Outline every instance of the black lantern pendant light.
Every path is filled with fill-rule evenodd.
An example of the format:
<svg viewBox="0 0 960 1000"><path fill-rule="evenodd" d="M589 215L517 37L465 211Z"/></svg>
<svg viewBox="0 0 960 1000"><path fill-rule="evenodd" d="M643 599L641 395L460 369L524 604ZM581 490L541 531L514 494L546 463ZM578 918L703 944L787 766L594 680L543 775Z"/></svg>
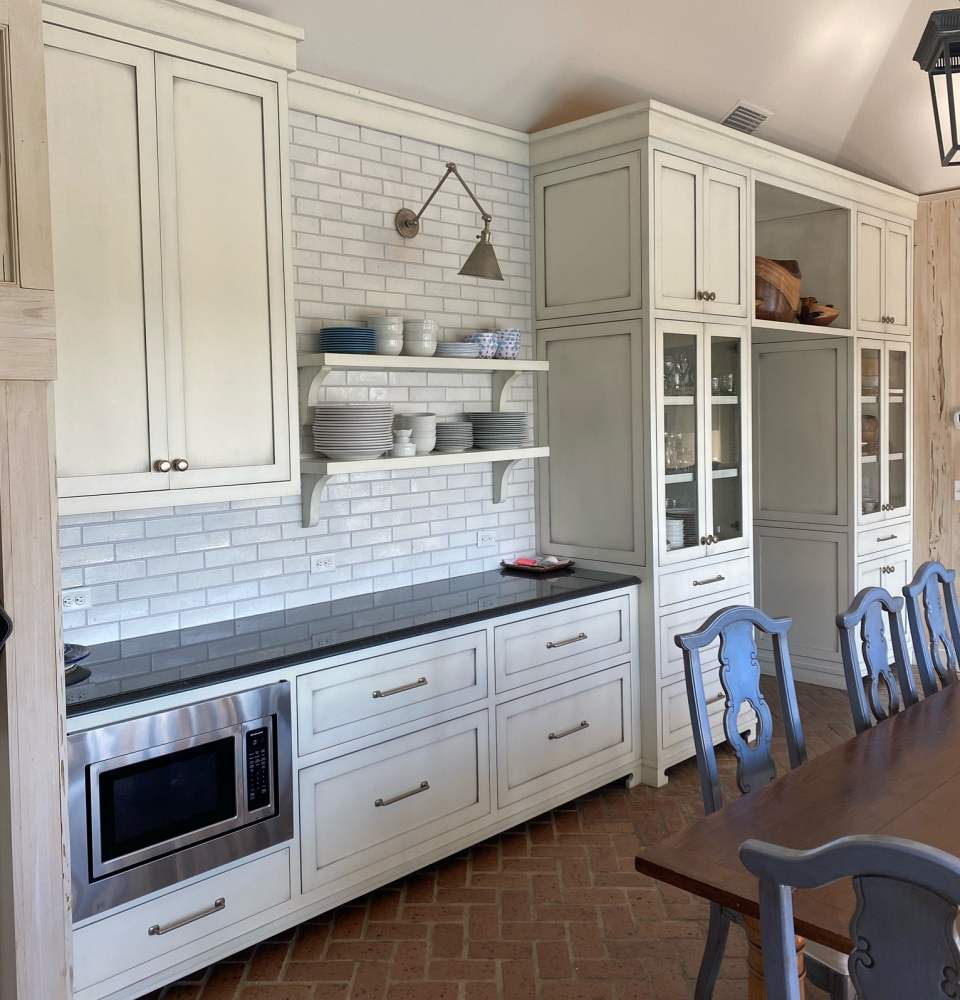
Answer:
<svg viewBox="0 0 960 1000"><path fill-rule="evenodd" d="M914 59L929 76L936 127L942 166L960 165L960 141L958 135L956 98L954 90L955 74L960 72L960 10L940 10L931 14L915 54Z"/></svg>

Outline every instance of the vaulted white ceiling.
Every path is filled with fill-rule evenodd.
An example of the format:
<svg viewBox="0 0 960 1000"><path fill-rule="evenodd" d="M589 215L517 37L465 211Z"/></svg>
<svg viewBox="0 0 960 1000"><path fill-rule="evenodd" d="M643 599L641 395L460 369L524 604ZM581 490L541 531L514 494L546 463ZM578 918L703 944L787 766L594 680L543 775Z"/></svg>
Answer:
<svg viewBox="0 0 960 1000"><path fill-rule="evenodd" d="M911 59L931 9L949 6L952 0L482 0L233 0L239 6L296 24L307 32L298 57L302 69L527 132L652 97L718 121L741 99L774 112L758 135L919 193L960 186L960 169L940 167L926 77Z"/></svg>

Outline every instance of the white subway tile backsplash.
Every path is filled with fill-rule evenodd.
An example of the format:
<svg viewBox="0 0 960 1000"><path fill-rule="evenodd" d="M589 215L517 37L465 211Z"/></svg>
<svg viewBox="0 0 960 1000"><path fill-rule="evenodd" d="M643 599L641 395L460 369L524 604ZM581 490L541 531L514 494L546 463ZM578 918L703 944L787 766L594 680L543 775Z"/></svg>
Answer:
<svg viewBox="0 0 960 1000"><path fill-rule="evenodd" d="M416 584L498 567L500 559L531 550L535 544L532 465L523 462L513 470L508 501L494 505L490 466L452 466L333 478L322 499L320 524L303 530L299 497L269 498L151 510L61 517L63 587L92 586L93 607L65 616L64 627L72 641L99 643ZM515 325L525 332L525 353L530 355L531 271L528 167L294 110L290 112L296 320L302 350L316 349L315 335L322 327L395 311L411 318L433 317L451 340L473 329ZM325 382L326 399L390 400L401 413L428 409L444 417L491 408L490 377L483 374L375 372L337 373ZM494 217L494 241L506 282L494 285L458 275L464 257L474 246L479 221L472 201L450 181L423 215L420 236L408 243L395 232L392 216L401 205L419 209L449 162L454 161ZM533 380L524 377L510 391L513 406L533 413ZM335 569L313 575L310 558L316 553L333 555ZM477 549L477 530L494 531L495 545Z"/></svg>

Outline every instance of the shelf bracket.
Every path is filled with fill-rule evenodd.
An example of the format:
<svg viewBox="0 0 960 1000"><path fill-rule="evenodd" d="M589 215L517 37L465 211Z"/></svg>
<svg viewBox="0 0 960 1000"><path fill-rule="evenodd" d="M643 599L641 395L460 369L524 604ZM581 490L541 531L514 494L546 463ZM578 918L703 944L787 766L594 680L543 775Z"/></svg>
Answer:
<svg viewBox="0 0 960 1000"><path fill-rule="evenodd" d="M327 483L333 476L324 474L301 473L302 527L307 528L316 527L320 518L320 501Z"/></svg>
<svg viewBox="0 0 960 1000"><path fill-rule="evenodd" d="M517 371L495 371L492 376L492 412L500 412L506 409L508 391L520 375L525 373Z"/></svg>
<svg viewBox="0 0 960 1000"><path fill-rule="evenodd" d="M492 463L493 481L493 503L498 504L504 502L508 497L506 488L509 478L514 466L518 463L518 459L503 461L496 461Z"/></svg>
<svg viewBox="0 0 960 1000"><path fill-rule="evenodd" d="M333 369L326 366L300 368L298 377L299 381L300 419L301 426L309 426L312 421L311 407L319 405L320 401L320 389L324 381Z"/></svg>

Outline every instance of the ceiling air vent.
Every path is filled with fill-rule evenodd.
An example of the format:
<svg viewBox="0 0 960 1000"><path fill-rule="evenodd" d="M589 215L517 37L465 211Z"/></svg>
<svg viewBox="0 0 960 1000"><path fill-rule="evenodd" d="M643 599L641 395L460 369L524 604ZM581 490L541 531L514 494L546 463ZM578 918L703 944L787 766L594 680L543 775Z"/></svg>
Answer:
<svg viewBox="0 0 960 1000"><path fill-rule="evenodd" d="M747 134L752 134L772 116L772 112L741 101L722 121L722 124Z"/></svg>

